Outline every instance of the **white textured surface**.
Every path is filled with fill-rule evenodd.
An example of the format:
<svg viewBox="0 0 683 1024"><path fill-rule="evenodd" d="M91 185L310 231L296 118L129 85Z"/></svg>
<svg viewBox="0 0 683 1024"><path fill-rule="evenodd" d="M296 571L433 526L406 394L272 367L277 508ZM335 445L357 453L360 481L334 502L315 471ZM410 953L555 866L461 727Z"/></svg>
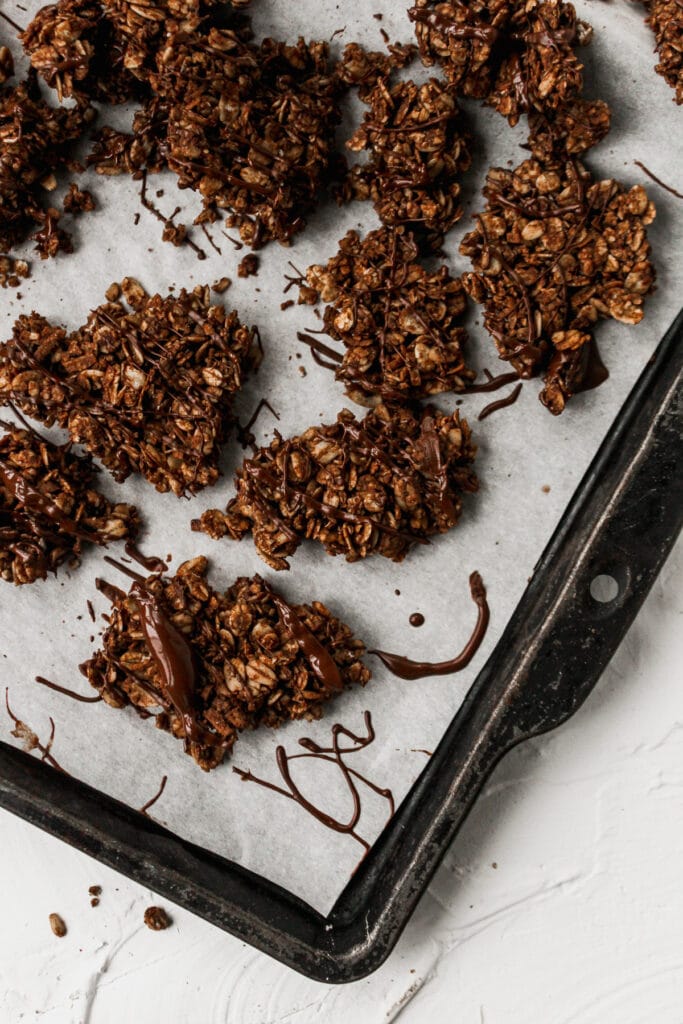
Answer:
<svg viewBox="0 0 683 1024"><path fill-rule="evenodd" d="M390 1024L583 1024L681 1024L683 1020L683 689L681 685L681 577L683 546L679 544L619 652L586 705L559 732L521 746L503 761L446 859L394 954L372 978L342 988L310 982L185 912L171 907L175 924L166 932L152 933L142 924L143 909L156 900L149 892L1 811L0 869L2 908L0 931L0 1024L39 1020L45 1024ZM47 914L61 912L70 930L63 940L52 936ZM86 889L95 882L104 886L100 907L91 910Z"/></svg>

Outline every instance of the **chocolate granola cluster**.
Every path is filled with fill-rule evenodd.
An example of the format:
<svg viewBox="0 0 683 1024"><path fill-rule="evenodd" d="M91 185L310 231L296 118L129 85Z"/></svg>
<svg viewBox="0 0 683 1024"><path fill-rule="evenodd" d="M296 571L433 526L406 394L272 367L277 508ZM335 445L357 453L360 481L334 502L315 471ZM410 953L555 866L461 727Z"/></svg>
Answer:
<svg viewBox="0 0 683 1024"><path fill-rule="evenodd" d="M662 76L675 92L675 102L679 105L683 104L683 6L679 0L644 0L648 12L647 21L655 35L659 62L656 66L656 71Z"/></svg>
<svg viewBox="0 0 683 1024"><path fill-rule="evenodd" d="M56 173L70 162L74 145L94 119L94 109L86 105L53 108L42 99L33 73L26 81L13 85L0 86L0 251L10 249L30 236L37 242L36 248L42 258L53 256L60 250L70 252L72 247L69 235L59 227L60 212L49 202L50 193L57 187Z"/></svg>
<svg viewBox="0 0 683 1024"><path fill-rule="evenodd" d="M119 482L134 472L140 473L160 491L172 490L176 495L193 494L217 480L219 451L233 425L232 398L243 382L246 371L258 360L255 330L242 326L236 313L210 304L210 288L198 286L192 292L150 297L136 281L126 278L121 286L130 309L120 300L107 302L93 310L83 326L69 334L36 313L19 317L11 338L0 347L0 401L14 401L22 410L49 426L55 423L67 429L73 439L99 458Z"/></svg>
<svg viewBox="0 0 683 1024"><path fill-rule="evenodd" d="M41 8L22 34L21 41L33 67L50 88L55 90L60 101L64 98L75 98L87 104L92 101L118 103L132 98L135 93L136 82L124 64L124 46L111 21L105 14L104 5L98 0L60 0ZM149 19L146 24L157 27L158 21Z"/></svg>
<svg viewBox="0 0 683 1024"><path fill-rule="evenodd" d="M97 469L90 458L76 455L68 445L57 446L33 432L4 423L5 432L0 437L0 579L19 585L42 579L62 565L77 566L84 542L104 545L116 540L135 537L139 523L136 509L130 505L110 502L94 486Z"/></svg>
<svg viewBox="0 0 683 1024"><path fill-rule="evenodd" d="M198 191L204 204L198 223L212 222L227 211L227 225L239 229L242 240L255 249L274 239L286 244L302 229L325 181L337 173L334 131L341 119L339 96L351 84L370 86L382 69L406 61L412 48L397 48L388 57L366 53L359 47L348 49L337 70L331 62L327 44L300 39L292 45L267 38L258 44L252 42L248 20L238 11L245 3L224 4L213 0L62 0L42 11L23 36L34 65L59 95L114 101L135 97L140 102L130 134L106 128L100 133L89 162L103 175L170 169L178 176L178 186Z"/></svg>
<svg viewBox="0 0 683 1024"><path fill-rule="evenodd" d="M367 96L368 111L361 126L345 145L354 152L369 151L369 160L352 168L345 183L343 192L346 198L370 199L383 223L390 226L407 225L429 236L433 247L440 246L444 235L462 216L459 177L471 164L470 139L456 100L448 86L434 78L420 86L410 80L391 84L383 77Z"/></svg>
<svg viewBox="0 0 683 1024"><path fill-rule="evenodd" d="M514 170L495 168L490 171L484 191L488 205L477 221L477 227L464 238L460 251L472 259L475 270L464 278L465 288L476 301L485 304L485 323L503 359L509 361L522 378L544 373L545 385L540 398L553 414L561 413L568 399L578 391L597 385L606 375L595 350L593 331L598 319L610 317L626 324L638 324L642 318L644 298L653 291L655 275L645 229L654 219L655 209L641 185L627 190L614 180L597 180L575 160L550 165L531 158Z"/></svg>
<svg viewBox="0 0 683 1024"><path fill-rule="evenodd" d="M466 305L466 297L461 281L451 277L445 265L429 272L419 260L418 248L413 236L402 229L381 228L362 238L352 230L341 240L337 254L324 265L312 265L307 272L308 287L302 290L305 298L319 297L327 303L323 320L325 330L330 337L343 343L345 350L336 372L337 379L345 384L348 396L363 405L373 405L379 400L403 400L423 398L447 391L461 391L475 376L466 366L464 352L467 336L462 320Z"/></svg>
<svg viewBox="0 0 683 1024"><path fill-rule="evenodd" d="M275 570L288 569L288 559L305 539L316 539L330 555L342 554L351 562L376 553L400 562L415 544L425 543L430 536L447 532L459 521L464 493L476 491L478 485L472 466L475 453L467 423L455 412L448 416L428 407L413 412L406 406L390 408L380 404L360 421L344 409L333 424L311 427L301 435L284 440L278 433L272 443L245 461L236 476L237 494L225 511L210 510L191 526L217 539L227 535L239 540L251 531L259 556Z"/></svg>
<svg viewBox="0 0 683 1024"><path fill-rule="evenodd" d="M382 75L408 62L415 47L394 45L386 54L367 52L357 44L348 45L339 64L331 62L327 44L300 39L293 45L268 38L253 43L249 20L241 11L248 5L242 0L61 0L42 9L21 37L34 69L62 97L74 97L82 106L92 101L116 103L132 99L138 102L131 133L106 127L100 132L88 161L103 175L126 173L139 177L145 172L169 168L177 175L179 187L198 191L204 207L196 223L212 222L227 213L226 224L239 230L242 240L255 249L274 239L286 244L303 228L324 184L341 174L344 162L335 149L334 132L341 119L340 96L353 84L364 95ZM180 244L179 227L166 230L165 239Z"/></svg>
<svg viewBox="0 0 683 1024"><path fill-rule="evenodd" d="M198 557L182 564L173 578L155 576L133 586L129 594L115 593L108 627L103 636L102 647L81 669L109 706L120 708L131 704L147 715L152 707L163 709L155 717L156 726L185 741L185 749L205 771L217 766L234 745L240 731L261 726L275 727L292 719L321 717L324 702L346 687L367 682L371 672L362 664L363 644L320 602L291 606L258 576L238 579L224 594L213 590L206 581L207 559ZM154 658L149 637L159 638L163 647L186 665L185 676L172 678Z"/></svg>
<svg viewBox="0 0 683 1024"><path fill-rule="evenodd" d="M583 152L602 139L609 129L609 109L604 102L582 98L583 68L574 49L591 41L592 28L577 17L573 5L562 0L530 0L522 4L512 0L450 0L435 3L431 0L418 0L409 13L414 22L422 59L428 65L441 64L456 94L484 99L515 126L523 113L529 116L530 145L534 155L562 157Z"/></svg>

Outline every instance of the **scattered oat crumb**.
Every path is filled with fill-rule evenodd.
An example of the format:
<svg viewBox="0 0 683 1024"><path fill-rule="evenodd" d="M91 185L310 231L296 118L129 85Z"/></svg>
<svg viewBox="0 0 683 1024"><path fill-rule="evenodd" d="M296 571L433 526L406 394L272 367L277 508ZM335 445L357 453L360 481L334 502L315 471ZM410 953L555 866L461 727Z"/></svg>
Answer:
<svg viewBox="0 0 683 1024"><path fill-rule="evenodd" d="M91 192L87 190L80 190L75 182L71 182L62 204L64 212L76 215L85 212L90 212L96 208L95 200Z"/></svg>
<svg viewBox="0 0 683 1024"><path fill-rule="evenodd" d="M244 278L257 275L259 268L259 258L252 253L243 257L243 258L238 265L238 273L239 277Z"/></svg>
<svg viewBox="0 0 683 1024"><path fill-rule="evenodd" d="M281 303L280 307L282 311L284 311L290 308L295 304L294 300L289 299Z"/></svg>
<svg viewBox="0 0 683 1024"><path fill-rule="evenodd" d="M119 283L113 282L105 292L105 298L110 302L115 302L120 297L121 293L121 287Z"/></svg>
<svg viewBox="0 0 683 1024"><path fill-rule="evenodd" d="M0 255L0 287L7 288L5 287L17 288L20 284L20 279L30 277L30 265L24 260L16 259L8 255ZM18 293L17 298L22 297Z"/></svg>
<svg viewBox="0 0 683 1024"><path fill-rule="evenodd" d="M214 282L211 290L219 294L222 294L230 288L232 283L231 279L227 277L222 277L222 278Z"/></svg>
<svg viewBox="0 0 683 1024"><path fill-rule="evenodd" d="M55 936L60 938L65 936L67 933L66 925L60 915L56 913L51 913L49 916L49 921L51 929Z"/></svg>
<svg viewBox="0 0 683 1024"><path fill-rule="evenodd" d="M307 377L307 372L305 367L301 365L297 368L299 373L302 377Z"/></svg>
<svg viewBox="0 0 683 1024"><path fill-rule="evenodd" d="M550 493L551 489L552 488L548 485L543 485L541 488L542 492L548 494L546 493Z"/></svg>
<svg viewBox="0 0 683 1024"><path fill-rule="evenodd" d="M170 926L171 922L166 912L162 907L152 906L146 909L144 913L144 923L149 929L157 931L164 930Z"/></svg>
<svg viewBox="0 0 683 1024"><path fill-rule="evenodd" d="M492 865L491 865L493 869L497 869L498 867L498 866L497 862L492 862Z"/></svg>

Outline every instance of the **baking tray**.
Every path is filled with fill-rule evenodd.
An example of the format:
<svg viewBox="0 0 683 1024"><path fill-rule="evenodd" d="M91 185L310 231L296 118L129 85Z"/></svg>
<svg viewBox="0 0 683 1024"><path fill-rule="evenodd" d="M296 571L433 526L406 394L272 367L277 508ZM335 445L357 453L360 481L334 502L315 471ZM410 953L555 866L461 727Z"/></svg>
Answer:
<svg viewBox="0 0 683 1024"><path fill-rule="evenodd" d="M331 983L349 982L367 976L385 961L488 776L505 753L522 740L550 730L569 718L585 700L628 630L673 545L683 522L683 477L680 458L683 331L683 310L646 366L568 506L500 640L421 775L326 917L269 880L184 840L124 804L0 741L0 805L312 978ZM614 578L619 592L608 602L597 601L590 586L600 574Z"/></svg>

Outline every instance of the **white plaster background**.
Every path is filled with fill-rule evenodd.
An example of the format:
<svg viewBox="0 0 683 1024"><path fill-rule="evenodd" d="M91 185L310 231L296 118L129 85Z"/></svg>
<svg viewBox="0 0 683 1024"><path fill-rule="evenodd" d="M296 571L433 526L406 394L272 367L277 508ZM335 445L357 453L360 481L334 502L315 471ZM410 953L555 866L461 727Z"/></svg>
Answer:
<svg viewBox="0 0 683 1024"><path fill-rule="evenodd" d="M613 661L584 707L559 731L523 745L504 759L454 844L393 955L371 978L341 988L312 982L4 812L0 812L0 1024L39 1021L43 1024L360 1024L634 1024L683 1024L683 705L681 632L683 544L679 544ZM154 934L142 924L143 910L158 901L173 914L173 927ZM62 915L70 931L61 941L51 934L47 915L54 910ZM100 907L90 908L86 889L95 882L103 887Z"/></svg>

